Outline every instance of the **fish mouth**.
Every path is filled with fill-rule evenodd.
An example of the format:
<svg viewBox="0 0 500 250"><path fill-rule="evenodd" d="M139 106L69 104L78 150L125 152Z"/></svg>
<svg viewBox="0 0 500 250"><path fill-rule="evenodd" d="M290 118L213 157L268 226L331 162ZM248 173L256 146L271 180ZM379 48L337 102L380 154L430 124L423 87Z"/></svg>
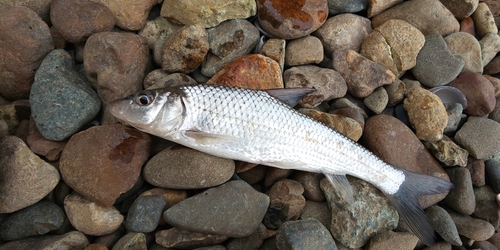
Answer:
<svg viewBox="0 0 500 250"><path fill-rule="evenodd" d="M122 118L125 111L128 106L132 104L132 102L131 100L123 99L118 99L114 101L113 101L108 104L106 108L112 115L120 119Z"/></svg>

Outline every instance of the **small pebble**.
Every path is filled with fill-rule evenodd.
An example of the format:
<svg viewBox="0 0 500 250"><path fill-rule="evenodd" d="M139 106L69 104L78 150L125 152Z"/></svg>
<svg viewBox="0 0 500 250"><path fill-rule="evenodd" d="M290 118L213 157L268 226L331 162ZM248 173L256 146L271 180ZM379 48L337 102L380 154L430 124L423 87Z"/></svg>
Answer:
<svg viewBox="0 0 500 250"><path fill-rule="evenodd" d="M476 241L472 244L471 248L475 249L488 250L497 250L498 248L491 243L487 241Z"/></svg>
<svg viewBox="0 0 500 250"><path fill-rule="evenodd" d="M500 78L494 76L488 75L482 75L486 78L491 82L495 90L495 96L496 98L500 97Z"/></svg>
<svg viewBox="0 0 500 250"><path fill-rule="evenodd" d="M154 231L158 225L163 212L164 208L167 204L166 199L162 196L153 195L155 196L140 196L134 201L129 209L125 222L125 226L129 231L147 233Z"/></svg>
<svg viewBox="0 0 500 250"><path fill-rule="evenodd" d="M466 168L452 168L446 170L450 179L450 181L454 184L454 188L450 190L447 196L444 200L445 203L456 211L462 214L466 215L470 215L474 212L475 206L475 200L471 178L470 171Z"/></svg>
<svg viewBox="0 0 500 250"><path fill-rule="evenodd" d="M398 79L393 83L388 85L384 85L384 87L387 93L388 97L388 101L387 106L390 107L396 106L396 105L401 103L404 100L406 91L405 83Z"/></svg>
<svg viewBox="0 0 500 250"><path fill-rule="evenodd" d="M320 202L325 200L325 197L321 189L319 183L323 177L324 179L323 174L301 171L299 171L294 174L293 179L297 181L302 185L304 189L304 194L303 192L304 197L308 200Z"/></svg>
<svg viewBox="0 0 500 250"><path fill-rule="evenodd" d="M76 231L71 231L61 235L47 235L35 237L30 237L15 241L11 241L7 243L0 246L0 250L9 250L13 249L20 250L28 250L39 249L43 250L56 249L83 249L90 244L90 243L86 236L82 232Z"/></svg>
<svg viewBox="0 0 500 250"><path fill-rule="evenodd" d="M283 179L287 179L289 177L293 174L295 170L291 169L286 169L274 168L270 167L272 168L268 168L264 181L264 186L268 188L269 188L273 185L278 181Z"/></svg>
<svg viewBox="0 0 500 250"><path fill-rule="evenodd" d="M455 223L459 234L475 241L484 241L490 238L495 232L495 228L491 224L486 221L479 219L473 218L467 215L462 215L455 212L448 212Z"/></svg>
<svg viewBox="0 0 500 250"><path fill-rule="evenodd" d="M294 66L310 64L317 64L323 61L323 54L324 56L323 47L321 41L317 37L311 36L308 36L292 40L288 43L286 47L285 58L285 66Z"/></svg>
<svg viewBox="0 0 500 250"><path fill-rule="evenodd" d="M492 75L500 73L500 56L496 56L486 65L485 66L484 70L484 74Z"/></svg>
<svg viewBox="0 0 500 250"><path fill-rule="evenodd" d="M438 160L443 163L447 166L457 166L464 167L467 165L468 153L467 151L456 144L447 136L443 136L441 140L433 142L424 142L424 144L434 156Z"/></svg>
<svg viewBox="0 0 500 250"><path fill-rule="evenodd" d="M7 122L4 120L0 120L0 139L5 136L9 135L9 128Z"/></svg>
<svg viewBox="0 0 500 250"><path fill-rule="evenodd" d="M394 249L407 250L411 250L415 248L418 242L418 238L413 233L405 232L398 232L386 231L373 237L370 241L366 248L368 250L377 250Z"/></svg>
<svg viewBox="0 0 500 250"><path fill-rule="evenodd" d="M276 229L280 227L285 222L291 220L297 220L300 216L305 205L306 201L303 195L304 189L300 183L296 181L288 179L277 181L269 190L270 205L264 219L264 223L267 228Z"/></svg>
<svg viewBox="0 0 500 250"><path fill-rule="evenodd" d="M376 114L380 114L386 107L389 99L388 96L387 92L384 87L379 87L368 96L364 99L364 104L372 111Z"/></svg>
<svg viewBox="0 0 500 250"><path fill-rule="evenodd" d="M468 17L460 21L460 32L464 32L469 34L473 36L477 35L476 34L474 24L474 22L471 16Z"/></svg>
<svg viewBox="0 0 500 250"><path fill-rule="evenodd" d="M483 70L482 60L481 55L481 47L478 40L472 35L465 32L456 32L445 37L444 40L453 55L464 60L465 64L461 72L472 72L482 74Z"/></svg>
<svg viewBox="0 0 500 250"><path fill-rule="evenodd" d="M103 5L107 7L113 14L115 19L116 25L122 29L126 30L135 31L141 30L145 25L149 12L153 6L161 2L161 0L144 0L132 3L117 2L113 0L89 0Z"/></svg>
<svg viewBox="0 0 500 250"><path fill-rule="evenodd" d="M219 244L227 240L228 238L227 236L206 234L204 233L196 232L185 230L175 227L167 230L162 230L155 233L155 242L160 245L169 249L171 248L192 249L205 246Z"/></svg>
<svg viewBox="0 0 500 250"><path fill-rule="evenodd" d="M421 250L452 250L452 247L450 243L446 242L439 241L441 242L437 242L432 246L426 247Z"/></svg>
<svg viewBox="0 0 500 250"><path fill-rule="evenodd" d="M63 149L66 144L65 141L60 142L49 140L42 136L39 131L35 124L33 119L31 118L29 122L29 133L27 137L26 141L31 150L38 155L44 156L48 161L54 161L58 160ZM2 137L1 132L0 133L0 137Z"/></svg>
<svg viewBox="0 0 500 250"><path fill-rule="evenodd" d="M483 116L488 114L492 112L496 105L495 90L491 82L486 78L480 74L469 72L465 72L467 73L462 73L454 80L449 85L460 90L465 96L467 100L467 106L464 111L467 114L473 116Z"/></svg>
<svg viewBox="0 0 500 250"><path fill-rule="evenodd" d="M290 221L283 224L279 229L276 236L277 244L278 249L288 250L297 249L321 249L336 250L337 248L335 242L327 228L324 227L320 222L315 219L306 219L308 220Z"/></svg>
<svg viewBox="0 0 500 250"><path fill-rule="evenodd" d="M431 224L438 234L446 241L455 246L462 246L462 240L461 240L458 232L453 220L446 210L436 205L426 208L425 212L430 220Z"/></svg>
<svg viewBox="0 0 500 250"><path fill-rule="evenodd" d="M472 16L471 16L474 21L475 26L477 34L480 36L478 37L483 37L489 33L498 33L498 29L495 22L494 18L487 4L483 2L482 2L478 4L478 5Z"/></svg>
<svg viewBox="0 0 500 250"><path fill-rule="evenodd" d="M477 200L476 198L476 206L473 214L471 215L477 218L482 219L489 222L490 223L496 228L500 227L500 219L499 204L498 206L496 199L495 201L485 200Z"/></svg>
<svg viewBox="0 0 500 250"><path fill-rule="evenodd" d="M251 185L253 185L261 181L265 178L267 167L260 165L259 165L243 172L239 172L237 171L239 177L246 182Z"/></svg>
<svg viewBox="0 0 500 250"><path fill-rule="evenodd" d="M338 14L347 13L354 13L362 11L367 9L369 5L367 0L341 1L343 0L328 0L328 6L329 14L333 16Z"/></svg>
<svg viewBox="0 0 500 250"><path fill-rule="evenodd" d="M484 66L489 64L495 57L498 52L500 52L500 37L498 34L494 33L487 33L479 42L481 46L482 56L482 65Z"/></svg>
<svg viewBox="0 0 500 250"><path fill-rule="evenodd" d="M492 120L481 117L474 117L472 115L456 134L454 138L457 143L466 149L469 153L471 155L477 159L484 159L492 156L500 151L500 124Z"/></svg>
<svg viewBox="0 0 500 250"><path fill-rule="evenodd" d="M147 248L146 236L142 233L138 233L132 232L125 235L118 240L113 247L112 250L146 250Z"/></svg>

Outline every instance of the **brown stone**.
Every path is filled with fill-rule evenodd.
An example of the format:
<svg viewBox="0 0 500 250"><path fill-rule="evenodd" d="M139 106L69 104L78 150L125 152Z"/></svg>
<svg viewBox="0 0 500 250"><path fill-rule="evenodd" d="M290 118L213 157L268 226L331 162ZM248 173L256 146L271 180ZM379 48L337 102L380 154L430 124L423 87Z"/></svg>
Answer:
<svg viewBox="0 0 500 250"><path fill-rule="evenodd" d="M51 34L53 41L55 49L63 49L66 47L67 43L67 42L62 36L60 32L53 26L51 26L50 29Z"/></svg>
<svg viewBox="0 0 500 250"><path fill-rule="evenodd" d="M245 181L251 185L255 184L261 181L265 178L266 174L268 168L265 166L259 165L243 172L239 173L238 175L241 179Z"/></svg>
<svg viewBox="0 0 500 250"><path fill-rule="evenodd" d="M81 1L73 0L54 0L51 6L51 21L53 25L60 33L65 40L71 43L75 43L82 42L95 33L112 30L115 24L114 16L108 8L102 5L86 0Z"/></svg>
<svg viewBox="0 0 500 250"><path fill-rule="evenodd" d="M470 16L478 6L479 0L440 0L440 1L446 8L452 12L455 17L459 20L461 20Z"/></svg>
<svg viewBox="0 0 500 250"><path fill-rule="evenodd" d="M484 70L484 74L488 74L491 75L500 73L500 56L496 56L495 58L488 63L489 64L485 66Z"/></svg>
<svg viewBox="0 0 500 250"><path fill-rule="evenodd" d="M495 96L496 98L500 97L500 78L491 76L489 75L482 75L491 82L495 90Z"/></svg>
<svg viewBox="0 0 500 250"><path fill-rule="evenodd" d="M292 175L294 171L295 170L289 169L283 169L271 167L267 170L264 182L265 187L270 187L280 180L285 179Z"/></svg>
<svg viewBox="0 0 500 250"><path fill-rule="evenodd" d="M99 3L107 7L113 13L115 20L117 26L123 29L135 31L140 30L145 26L147 18L152 7L157 4L163 2L160 0L143 0L139 1L131 0L123 0L119 1L111 0L89 0L94 2Z"/></svg>
<svg viewBox="0 0 500 250"><path fill-rule="evenodd" d="M15 0L0 0L0 4L4 4L12 6L16 6L20 7L21 6L26 7L32 10L38 14L42 19L45 23L50 23L50 14L51 4L54 0L21 0L23 1Z"/></svg>
<svg viewBox="0 0 500 250"><path fill-rule="evenodd" d="M167 189L163 188L153 188L139 195L142 196L151 196L160 195L164 197L167 202L165 209L167 209L176 204L186 199L187 197L187 192L184 190Z"/></svg>
<svg viewBox="0 0 500 250"><path fill-rule="evenodd" d="M300 112L320 122L333 129L354 141L358 141L361 136L363 132L363 128L361 124L357 121L352 118L341 115L327 113L311 109L301 109Z"/></svg>
<svg viewBox="0 0 500 250"><path fill-rule="evenodd" d="M297 220L300 216L304 207L305 207L306 201L303 195L304 189L300 183L296 181L288 179L283 179L274 184L269 191L270 205L264 219L264 224L269 228L278 228L285 222L289 220Z"/></svg>
<svg viewBox="0 0 500 250"><path fill-rule="evenodd" d="M105 245L97 243L93 243L95 244L91 244L87 246L86 246L84 250L108 250L108 249Z"/></svg>
<svg viewBox="0 0 500 250"><path fill-rule="evenodd" d="M163 230L156 232L155 237L155 242L160 245L167 248L188 249L192 249L204 246L215 245L223 242L229 238L226 236L208 234L190 231L181 229L177 227L172 228L167 230Z"/></svg>
<svg viewBox="0 0 500 250"><path fill-rule="evenodd" d="M469 156L468 159L466 167L469 171L471 176L471 179L473 186L477 187L481 187L485 185L485 164L483 160L476 159L473 157Z"/></svg>
<svg viewBox="0 0 500 250"><path fill-rule="evenodd" d="M324 178L323 174L309 172L299 171L294 174L293 178L297 181L302 185L304 189L304 193L303 194L306 199L319 202L325 200L325 197L323 192L320 187L320 181Z"/></svg>
<svg viewBox="0 0 500 250"><path fill-rule="evenodd" d="M285 66L294 66L310 64L319 64L323 59L324 54L323 47L321 41L317 37L311 36L307 36L297 39L293 40L288 43L286 48L285 61Z"/></svg>
<svg viewBox="0 0 500 250"><path fill-rule="evenodd" d="M402 0L368 0L369 4L368 13L367 12L367 17L370 18L393 6L402 2L404 1Z"/></svg>
<svg viewBox="0 0 500 250"><path fill-rule="evenodd" d="M469 34L473 36L475 36L475 31L474 22L472 18L470 17L468 17L460 21L460 32L464 32Z"/></svg>
<svg viewBox="0 0 500 250"><path fill-rule="evenodd" d="M279 64L282 71L283 71L285 62L285 57L286 49L285 51L286 44L286 40L282 39L271 38L264 43L259 53L270 58L274 60Z"/></svg>
<svg viewBox="0 0 500 250"><path fill-rule="evenodd" d="M216 84L230 86L234 86L251 89L267 89L282 88L284 87L279 64L270 58L259 54L249 54L251 55L244 56L234 61L216 73L206 84Z"/></svg>
<svg viewBox="0 0 500 250"><path fill-rule="evenodd" d="M495 90L491 82L483 76L481 74L469 72L464 72L459 75L455 80L450 83L450 86L454 87L460 90L465 95L467 102L467 108L465 108L464 112L469 115L476 116L483 116L492 112L496 105Z"/></svg>
<svg viewBox="0 0 500 250"><path fill-rule="evenodd" d="M30 148L30 150L39 155L44 156L47 160L52 161L58 160L63 149L66 144L66 141L55 141L49 140L42 136L39 131L35 124L33 119L30 119L29 128L29 133L27 137L27 143Z"/></svg>
<svg viewBox="0 0 500 250"><path fill-rule="evenodd" d="M77 192L92 201L94 201L104 206L111 206L120 195L133 187L139 177L142 166L149 157L150 137L146 134L122 125L105 125L91 128L76 134L71 137L62 153L60 161L60 168L61 174L65 182Z"/></svg>
<svg viewBox="0 0 500 250"><path fill-rule="evenodd" d="M14 7L6 5L0 5L0 80L0 95L10 100L27 99L29 95L30 88L34 81L35 72L44 58L54 47L49 27L34 11L25 7Z"/></svg>

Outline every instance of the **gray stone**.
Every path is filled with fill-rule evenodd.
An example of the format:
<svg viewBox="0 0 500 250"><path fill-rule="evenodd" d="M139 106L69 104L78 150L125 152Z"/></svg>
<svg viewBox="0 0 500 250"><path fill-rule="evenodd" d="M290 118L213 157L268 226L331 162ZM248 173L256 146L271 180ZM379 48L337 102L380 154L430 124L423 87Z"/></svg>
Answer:
<svg viewBox="0 0 500 250"><path fill-rule="evenodd" d="M490 182L490 184L493 189L496 193L500 193L500 164L498 161L494 160L489 160L485 161L485 171L486 175Z"/></svg>
<svg viewBox="0 0 500 250"><path fill-rule="evenodd" d="M308 220L290 221L283 224L279 229L276 236L277 244L278 249L288 250L297 249L321 249L336 250L337 248L335 242L327 228L323 226L320 222L315 219L306 219Z"/></svg>
<svg viewBox="0 0 500 250"><path fill-rule="evenodd" d="M444 137L440 140L432 142L424 142L424 144L434 156L438 160L443 163L447 166L459 166L464 167L467 165L468 153L467 151L456 144L447 136L442 136Z"/></svg>
<svg viewBox="0 0 500 250"><path fill-rule="evenodd" d="M388 96L387 92L384 87L379 87L363 100L367 108L368 108L376 114L380 114L386 107L388 103Z"/></svg>
<svg viewBox="0 0 500 250"><path fill-rule="evenodd" d="M404 82L398 79L394 83L387 85L384 86L388 96L388 101L387 106L389 107L393 107L399 104L404 100L406 91L406 87Z"/></svg>
<svg viewBox="0 0 500 250"><path fill-rule="evenodd" d="M459 234L475 241L484 241L490 238L495 232L495 228L488 222L484 220L480 219L472 218L471 216L458 214L457 212L448 211L455 224Z"/></svg>
<svg viewBox="0 0 500 250"><path fill-rule="evenodd" d="M33 117L37 127L42 135L48 139L58 141L66 139L75 133L94 118L100 110L101 104L100 100L97 94L86 80L74 69L73 60L67 51L56 49L49 53L42 62L35 75L35 81L31 89L30 98L30 103Z"/></svg>
<svg viewBox="0 0 500 250"><path fill-rule="evenodd" d="M496 33L487 33L479 42L481 46L482 60L482 65L485 66L489 64L495 57L498 52L500 52L500 36Z"/></svg>
<svg viewBox="0 0 500 250"><path fill-rule="evenodd" d="M456 134L454 138L457 143L465 148L469 153L471 155L477 159L484 159L492 156L500 151L500 124L490 119L481 117L474 117L472 115Z"/></svg>
<svg viewBox="0 0 500 250"><path fill-rule="evenodd" d="M359 12L363 10L366 10L368 6L368 1L366 0L344 1L345 0L328 0L328 4L329 14L331 15L335 15L343 13L354 13Z"/></svg>
<svg viewBox="0 0 500 250"><path fill-rule="evenodd" d="M452 244L456 246L461 246L462 242L459 235L456 227L451 217L446 211L446 210L436 205L435 205L426 209L425 211L430 220L431 224L436 231L443 239Z"/></svg>
<svg viewBox="0 0 500 250"><path fill-rule="evenodd" d="M446 134L453 134L457 129L462 119L463 106L459 103L452 103L448 104L444 104L446 111L448 115L448 122L444 130L445 135Z"/></svg>
<svg viewBox="0 0 500 250"><path fill-rule="evenodd" d="M461 72L473 72L477 73L482 74L483 68L481 53L481 47L478 40L470 34L465 32L456 32L445 37L444 40L453 55L464 60L465 64Z"/></svg>
<svg viewBox="0 0 500 250"><path fill-rule="evenodd" d="M129 231L147 233L154 231L158 225L164 208L167 203L163 196L156 195L154 196L140 196L134 201L129 209L125 222L125 226Z"/></svg>
<svg viewBox="0 0 500 250"><path fill-rule="evenodd" d="M0 246L0 250L9 250L13 249L20 250L31 250L35 249L40 250L49 250L62 249L66 250L75 249L83 249L90 244L90 243L86 236L82 233L78 231L73 231L60 235L47 235L27 238L15 241L11 241L7 243Z"/></svg>
<svg viewBox="0 0 500 250"><path fill-rule="evenodd" d="M146 237L143 233L136 233L132 232L125 235L118 240L114 245L112 249L113 250L147 250L147 246Z"/></svg>
<svg viewBox="0 0 500 250"><path fill-rule="evenodd" d="M474 212L475 208L475 200L471 178L470 171L466 168L453 168L446 170L450 178L450 181L454 184L454 188L450 190L448 195L444 200L445 203L456 211L462 214L466 215L470 215Z"/></svg>

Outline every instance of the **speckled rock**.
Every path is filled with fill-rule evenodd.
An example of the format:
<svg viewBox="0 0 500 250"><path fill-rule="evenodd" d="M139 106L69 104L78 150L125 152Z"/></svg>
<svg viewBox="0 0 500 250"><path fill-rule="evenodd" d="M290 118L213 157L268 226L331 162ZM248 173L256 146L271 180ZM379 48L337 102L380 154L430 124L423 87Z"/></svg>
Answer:
<svg viewBox="0 0 500 250"><path fill-rule="evenodd" d="M354 13L359 12L363 10L366 10L368 6L368 1L366 0L344 1L340 0L328 0L328 4L329 14L333 16L334 15L345 13Z"/></svg>
<svg viewBox="0 0 500 250"><path fill-rule="evenodd" d="M252 0L243 0L227 2L222 1L178 0L167 0L163 2L161 10L161 16L167 18L174 20L179 23L186 25L200 24L206 28L214 27L226 20L235 19L245 19L256 14L257 10L256 2Z"/></svg>
<svg viewBox="0 0 500 250"><path fill-rule="evenodd" d="M71 231L61 235L48 235L35 237L31 237L15 241L9 242L0 246L0 250L7 250L14 249L21 250L44 249L42 250L55 249L83 249L90 244L88 239L82 232L76 231Z"/></svg>
<svg viewBox="0 0 500 250"><path fill-rule="evenodd" d="M55 28L65 40L71 43L75 43L82 42L95 33L112 30L115 24L115 20L112 12L106 7L100 4L89 1L82 1L72 0L68 1L64 0L55 0L52 2L50 14L51 22Z"/></svg>
<svg viewBox="0 0 500 250"><path fill-rule="evenodd" d="M454 134L457 130L462 120L463 116L466 114L462 114L463 110L462 104L458 103L454 103L452 104L444 104L445 107L448 115L448 123L445 128L444 131L445 134Z"/></svg>
<svg viewBox="0 0 500 250"><path fill-rule="evenodd" d="M483 241L488 239L494 234L495 230L491 224L486 221L479 219L473 218L467 215L462 215L455 212L448 211L456 226L459 234L476 241Z"/></svg>
<svg viewBox="0 0 500 250"><path fill-rule="evenodd" d="M168 19L162 17L158 17L152 20L148 20L145 25L144 28L139 31L138 34L139 35L147 40L150 49L154 49L154 44L159 38L164 40L175 32L183 26L174 23Z"/></svg>
<svg viewBox="0 0 500 250"><path fill-rule="evenodd" d="M106 235L111 233L118 229L124 219L124 216L120 214L118 210L112 206L104 207L97 204L77 194L69 194L64 200L64 208L71 224L74 228L88 235L99 236Z"/></svg>
<svg viewBox="0 0 500 250"><path fill-rule="evenodd" d="M276 229L283 225L287 221L292 221L298 219L306 203L306 201L303 195L304 189L300 183L296 181L288 179L284 179L275 183L269 190L270 205L263 221L267 228Z"/></svg>
<svg viewBox="0 0 500 250"><path fill-rule="evenodd" d="M391 71L380 65L368 59L352 50L338 50L333 53L333 69L340 73L347 83L348 93L349 93L358 98L363 98L369 95L378 87L388 84L394 83L396 80L396 76Z"/></svg>
<svg viewBox="0 0 500 250"><path fill-rule="evenodd" d="M96 116L100 109L101 103L97 94L90 85L74 68L74 63L69 53L64 50L58 49L50 52L43 61L35 76L35 81L31 89L30 96L30 102L33 118L38 129L43 136L50 140L61 141L68 138L79 130Z"/></svg>
<svg viewBox="0 0 500 250"><path fill-rule="evenodd" d="M446 210L436 205L426 208L425 212L430 220L431 224L438 234L445 240L455 246L461 246L462 242L459 235L456 227L451 217L446 211Z"/></svg>
<svg viewBox="0 0 500 250"><path fill-rule="evenodd" d="M493 16L487 4L483 2L480 2L471 17L474 21L475 26L477 33L480 37L484 37L486 34L491 33L498 33L498 27L497 27Z"/></svg>
<svg viewBox="0 0 500 250"><path fill-rule="evenodd" d="M294 174L293 179L297 181L302 185L304 189L304 193L303 194L306 199L314 201L324 201L325 197L321 189L319 184L321 179L323 178L323 175L318 173L307 172L301 171L299 171Z"/></svg>
<svg viewBox="0 0 500 250"><path fill-rule="evenodd" d="M308 220L290 221L283 224L279 229L276 236L277 244L278 249L315 249L336 250L337 247L333 238L329 231L320 222L315 219L306 219Z"/></svg>
<svg viewBox="0 0 500 250"><path fill-rule="evenodd" d="M388 96L387 92L384 87L379 87L368 96L363 101L367 108L374 112L376 114L380 114L386 108L388 101Z"/></svg>
<svg viewBox="0 0 500 250"><path fill-rule="evenodd" d="M383 11L393 6L402 2L404 1L402 0L381 0L383 1L377 0L368 0L369 6L368 5L367 18L371 18L379 14Z"/></svg>
<svg viewBox="0 0 500 250"><path fill-rule="evenodd" d="M282 71L284 70L285 58L286 49L285 51L286 44L286 40L282 39L271 38L266 41L262 46L262 48L258 52L263 55L268 57L274 60L279 64Z"/></svg>
<svg viewBox="0 0 500 250"><path fill-rule="evenodd" d="M444 135L442 139L434 142L424 142L425 145L434 156L438 160L443 163L447 166L459 166L464 167L467 165L468 153L467 151L456 144L447 136Z"/></svg>
<svg viewBox="0 0 500 250"><path fill-rule="evenodd" d="M495 91L494 87L489 80L480 74L469 72L462 73L454 80L449 85L460 90L465 95L467 102L467 108L464 110L466 114L474 116L483 116L488 114L492 112L496 104Z"/></svg>
<svg viewBox="0 0 500 250"><path fill-rule="evenodd" d="M490 119L479 117L474 117L472 115L456 134L454 138L457 143L465 148L469 153L471 155L477 159L484 159L492 156L500 151L500 124Z"/></svg>
<svg viewBox="0 0 500 250"><path fill-rule="evenodd" d="M145 26L148 15L152 7L157 4L163 2L160 0L144 0L140 1L128 0L124 1L106 0L89 0L94 2L99 3L107 7L113 13L115 20L117 26L125 30L129 30L134 31L141 30Z"/></svg>
<svg viewBox="0 0 500 250"><path fill-rule="evenodd" d="M445 37L444 39L448 47L453 55L464 60L465 64L461 72L473 72L477 73L482 74L483 68L481 54L481 47L477 39L473 36L467 33L463 32L456 32Z"/></svg>
<svg viewBox="0 0 500 250"><path fill-rule="evenodd" d="M175 227L167 230L163 230L156 232L155 237L155 242L162 246L166 248L187 249L192 249L200 247L212 245L219 244L223 242L229 238L226 236L212 234L208 234L197 232L185 230Z"/></svg>
<svg viewBox="0 0 500 250"><path fill-rule="evenodd" d="M143 171L143 175L146 181L155 186L160 187L178 189L198 189L216 186L224 183L229 180L234 173L235 165L233 160L218 157L203 153L199 151L181 146L176 146L165 149L156 155L146 163Z"/></svg>
<svg viewBox="0 0 500 250"><path fill-rule="evenodd" d="M256 191L249 185L243 181L231 181L222 185L205 191L189 198L177 204L165 211L163 218L171 225L198 232L210 234L216 234L231 237L242 237L250 235L257 229L265 214L269 204L269 196Z"/></svg>
<svg viewBox="0 0 500 250"><path fill-rule="evenodd" d="M16 7L5 5L1 5L0 10L0 79L0 95L10 100L26 99L29 94L31 86L34 80L35 71L39 66L44 58L54 47L50 30L46 23L33 11L25 7Z"/></svg>
<svg viewBox="0 0 500 250"><path fill-rule="evenodd" d="M138 233L132 232L125 235L118 240L113 247L112 250L146 250L147 248L147 243L145 234L141 233Z"/></svg>
<svg viewBox="0 0 500 250"><path fill-rule="evenodd" d="M329 18L318 30L313 33L313 35L319 38L323 45L326 55L330 56L334 51L346 49L354 50L356 52L360 50L363 40L372 30L371 24L370 20L364 17L352 14L341 14Z"/></svg>
<svg viewBox="0 0 500 250"><path fill-rule="evenodd" d="M164 208L167 204L166 200L163 196L155 195L150 196L141 196L135 199L128 211L128 213L125 222L125 226L129 231L146 233L154 231L158 225Z"/></svg>
<svg viewBox="0 0 500 250"><path fill-rule="evenodd" d="M122 125L106 125L104 126L97 126L76 134L71 137L62 153L59 166L62 177L66 183L77 192L92 201L94 201L104 206L111 206L120 195L133 187L139 177L142 166L149 157L150 137L146 134Z"/></svg>
<svg viewBox="0 0 500 250"><path fill-rule="evenodd" d="M20 139L14 136L6 136L0 139L0 155L3 155L0 159L0 213L11 213L19 210L34 204L40 200L52 191L58 183L60 179L57 169L52 166L41 159L29 150L28 146Z"/></svg>
<svg viewBox="0 0 500 250"><path fill-rule="evenodd" d="M307 95L298 102L301 106L310 108L319 106L324 101L328 101L337 98L343 97L347 92L347 87L346 83L340 74L334 70L311 65L305 65L301 66L293 67L284 72L283 77L286 88L299 88L303 87L316 89L316 91Z"/></svg>
<svg viewBox="0 0 500 250"><path fill-rule="evenodd" d="M150 89L163 88L179 86L186 85L193 85L197 84L196 80L188 75L181 73L177 73L169 74L161 69L157 69L150 72L145 78L143 82L144 89Z"/></svg>
<svg viewBox="0 0 500 250"><path fill-rule="evenodd" d="M366 248L368 250L398 249L403 250L405 249L410 250L415 248L418 242L418 238L412 233L406 232L398 232L386 231L379 234L372 238Z"/></svg>
<svg viewBox="0 0 500 250"><path fill-rule="evenodd" d="M394 83L387 85L384 86L388 96L388 102L386 106L391 107L395 106L399 104L404 100L406 91L406 87L404 82L398 79Z"/></svg>
<svg viewBox="0 0 500 250"><path fill-rule="evenodd" d="M466 215L470 215L474 212L475 208L475 200L471 178L469 170L465 168L452 168L446 170L450 178L450 181L454 184L454 188L450 190L449 194L444 200L445 203L456 211L462 214Z"/></svg>
<svg viewBox="0 0 500 250"><path fill-rule="evenodd" d="M500 50L500 37L498 34L494 33L487 33L479 42L481 46L482 56L482 62L483 66L489 64Z"/></svg>
<svg viewBox="0 0 500 250"><path fill-rule="evenodd" d="M316 120L321 122L327 126L333 129L354 141L358 141L363 133L363 126L358 122L352 118L337 114L331 114L311 109L300 109L300 112Z"/></svg>
<svg viewBox="0 0 500 250"><path fill-rule="evenodd" d="M308 36L292 40L287 44L285 58L285 66L294 66L310 64L317 64L323 61L323 46L321 42L317 37L311 36Z"/></svg>
<svg viewBox="0 0 500 250"><path fill-rule="evenodd" d="M440 0L441 3L454 15L456 19L461 20L466 18L473 14L478 6L479 0Z"/></svg>
<svg viewBox="0 0 500 250"><path fill-rule="evenodd" d="M31 117L29 124L29 132L27 137L26 142L29 147L31 151L38 155L44 156L48 161L54 161L58 160L63 149L67 142L63 141L59 142L46 139L46 138L41 135L32 118Z"/></svg>

